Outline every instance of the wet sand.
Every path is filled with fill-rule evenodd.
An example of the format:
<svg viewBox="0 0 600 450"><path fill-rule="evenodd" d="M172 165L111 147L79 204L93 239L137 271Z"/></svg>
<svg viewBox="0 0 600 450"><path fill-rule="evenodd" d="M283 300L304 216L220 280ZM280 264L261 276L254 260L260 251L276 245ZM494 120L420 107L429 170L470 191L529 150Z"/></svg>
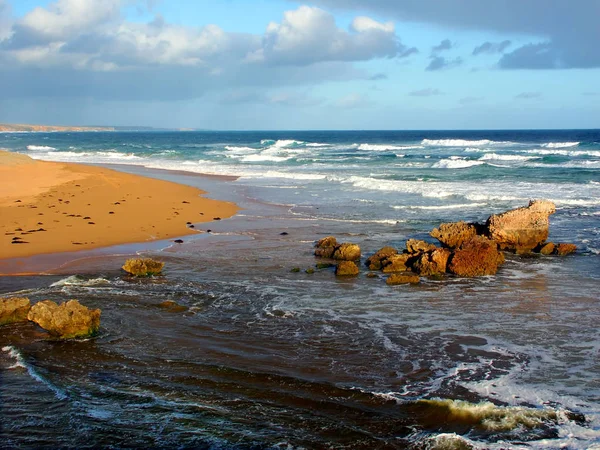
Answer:
<svg viewBox="0 0 600 450"><path fill-rule="evenodd" d="M0 151L0 260L47 254L86 250L122 244L161 240L198 233L193 224L231 217L240 209L235 204L201 197L205 192L190 186L120 172L106 168L76 164L38 161L21 154Z"/></svg>

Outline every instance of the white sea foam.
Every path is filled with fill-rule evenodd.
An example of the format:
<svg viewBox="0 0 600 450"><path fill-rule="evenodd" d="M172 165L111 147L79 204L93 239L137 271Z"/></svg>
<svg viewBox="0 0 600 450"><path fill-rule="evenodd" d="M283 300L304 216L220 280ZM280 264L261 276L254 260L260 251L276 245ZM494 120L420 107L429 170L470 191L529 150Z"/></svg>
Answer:
<svg viewBox="0 0 600 450"><path fill-rule="evenodd" d="M442 139L436 140L428 139L424 139L420 144L424 146L447 147L477 147L489 145L514 145L514 143L506 141L503 142L487 140L474 140L452 139Z"/></svg>
<svg viewBox="0 0 600 450"><path fill-rule="evenodd" d="M359 145L358 144L358 149L364 151L390 151L399 150L416 149L425 148L421 145L417 146L402 146L387 144L372 144L364 143Z"/></svg>
<svg viewBox="0 0 600 450"><path fill-rule="evenodd" d="M405 209L412 210L440 210L463 209L474 208L488 205L487 203L479 202L473 202L475 203L460 204L438 205L427 206L421 205L408 205L394 206L391 208L401 210Z"/></svg>
<svg viewBox="0 0 600 450"><path fill-rule="evenodd" d="M305 143L303 141L291 140L278 140L273 143L273 141L271 140L263 140L260 144L266 145L270 145L271 147L280 148L286 148L301 145Z"/></svg>
<svg viewBox="0 0 600 450"><path fill-rule="evenodd" d="M432 168L453 169L458 169L467 168L471 167L486 164L482 161L476 161L460 159L450 157L452 158L441 160L433 165Z"/></svg>
<svg viewBox="0 0 600 450"><path fill-rule="evenodd" d="M51 151L56 150L56 148L49 146L48 146L28 145L27 148L28 150L33 151Z"/></svg>
<svg viewBox="0 0 600 450"><path fill-rule="evenodd" d="M50 287L75 286L83 286L87 287L96 286L109 285L110 283L109 281L103 278L96 278L87 280L76 275L65 278L51 284Z"/></svg>
<svg viewBox="0 0 600 450"><path fill-rule="evenodd" d="M500 161L526 161L541 158L536 156L531 156L513 155L505 154L487 153L478 159L481 161L497 160Z"/></svg>
<svg viewBox="0 0 600 450"><path fill-rule="evenodd" d="M552 142L548 143L545 143L541 145L542 147L551 148L565 148L578 146L581 142Z"/></svg>
<svg viewBox="0 0 600 450"><path fill-rule="evenodd" d="M257 150L253 148L244 146L225 146L225 149L233 153L247 153L256 152Z"/></svg>
<svg viewBox="0 0 600 450"><path fill-rule="evenodd" d="M332 144L322 143L306 143L306 146L309 147L330 147L331 145Z"/></svg>
<svg viewBox="0 0 600 450"><path fill-rule="evenodd" d="M600 150L570 150L552 149L548 150L542 149L535 149L533 150L526 150L525 152L527 153L543 155L552 155L569 156L574 157L585 156L600 157Z"/></svg>
<svg viewBox="0 0 600 450"><path fill-rule="evenodd" d="M291 156L286 156L288 157L270 155L262 153L264 154L258 154L248 155L241 158L241 161L246 162L282 162L291 159Z"/></svg>

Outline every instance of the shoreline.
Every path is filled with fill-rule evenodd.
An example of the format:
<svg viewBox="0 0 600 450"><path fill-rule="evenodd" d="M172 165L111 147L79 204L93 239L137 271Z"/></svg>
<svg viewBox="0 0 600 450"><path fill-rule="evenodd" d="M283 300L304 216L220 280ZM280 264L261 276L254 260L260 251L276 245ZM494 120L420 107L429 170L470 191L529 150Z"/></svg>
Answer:
<svg viewBox="0 0 600 450"><path fill-rule="evenodd" d="M86 252L97 249L123 245L149 243L198 234L193 225L233 216L241 209L234 203L206 198L206 192L195 187L141 175L122 172L111 168L81 164L40 161L19 153L0 151L0 215L4 219L0 225L0 271L8 263L43 255ZM19 268L18 273L31 273L26 266Z"/></svg>

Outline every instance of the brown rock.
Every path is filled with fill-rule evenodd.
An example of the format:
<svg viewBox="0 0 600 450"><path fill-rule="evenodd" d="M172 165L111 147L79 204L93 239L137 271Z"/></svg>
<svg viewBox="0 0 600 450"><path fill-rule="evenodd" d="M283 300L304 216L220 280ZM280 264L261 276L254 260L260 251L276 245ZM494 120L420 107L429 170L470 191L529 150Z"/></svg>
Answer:
<svg viewBox="0 0 600 450"><path fill-rule="evenodd" d="M529 252L548 238L549 230L549 216L555 212L555 204L549 201L538 200L530 202L529 206L519 208L505 212L501 214L490 216L486 223L488 236L498 243L499 247L504 250L514 251L521 254Z"/></svg>
<svg viewBox="0 0 600 450"><path fill-rule="evenodd" d="M386 246L377 251L377 252L367 259L365 264L369 267L370 270L380 270L382 267L382 261L390 256L398 253L396 249L392 247Z"/></svg>
<svg viewBox="0 0 600 450"><path fill-rule="evenodd" d="M418 254L430 251L432 251L437 248L434 244L428 243L422 240L409 239L406 243L406 249L409 254Z"/></svg>
<svg viewBox="0 0 600 450"><path fill-rule="evenodd" d="M574 244L564 243L559 243L554 250L554 253L560 256L565 256L576 252L577 248L578 247Z"/></svg>
<svg viewBox="0 0 600 450"><path fill-rule="evenodd" d="M81 304L76 300L71 300L59 305L49 300L36 303L29 312L27 318L46 330L50 333L62 339L67 339L79 337L87 337L96 334L99 328L101 311L99 309L91 310Z"/></svg>
<svg viewBox="0 0 600 450"><path fill-rule="evenodd" d="M392 255L382 261L383 269L383 273L388 273L403 272L408 270L409 261L412 257L410 254L400 254Z"/></svg>
<svg viewBox="0 0 600 450"><path fill-rule="evenodd" d="M319 257L328 258L332 258L336 247L338 245L336 238L332 236L328 236L319 240L315 245L316 249L315 250L315 256Z"/></svg>
<svg viewBox="0 0 600 450"><path fill-rule="evenodd" d="M476 236L469 241L462 244L461 247L453 252L450 258L447 269L449 272L462 277L469 277L491 275L496 274L498 268L504 261L504 255L498 251L496 242L490 240L482 236Z"/></svg>
<svg viewBox="0 0 600 450"><path fill-rule="evenodd" d="M414 273L408 272L398 273L390 275L386 280L386 284L390 285L411 284L416 284L420 282L420 277Z"/></svg>
<svg viewBox="0 0 600 450"><path fill-rule="evenodd" d="M26 322L28 313L31 307L30 300L27 298L11 297L13 298L0 299L0 326L18 322Z"/></svg>
<svg viewBox="0 0 600 450"><path fill-rule="evenodd" d="M188 310L188 308L179 304L172 300L166 300L158 305L160 309L161 308L174 313L180 312L184 312Z"/></svg>
<svg viewBox="0 0 600 450"><path fill-rule="evenodd" d="M422 254L416 262L412 266L412 270L421 275L422 276L430 276L445 273L446 271L448 260L452 252L448 249L439 248L429 252Z"/></svg>
<svg viewBox="0 0 600 450"><path fill-rule="evenodd" d="M470 224L463 221L450 223L442 223L439 227L431 231L430 235L440 241L445 247L456 248L460 246L460 245L474 237L477 233L477 228L474 224Z"/></svg>
<svg viewBox="0 0 600 450"><path fill-rule="evenodd" d="M341 261L337 266L335 271L335 275L340 277L349 276L355 276L359 274L359 269L357 265L352 261Z"/></svg>
<svg viewBox="0 0 600 450"><path fill-rule="evenodd" d="M556 247L554 243L550 242L551 243L539 244L541 245L537 247L539 248L539 253L543 255L549 255L553 253Z"/></svg>
<svg viewBox="0 0 600 450"><path fill-rule="evenodd" d="M333 255L333 259L345 261L356 261L360 259L361 255L361 250L359 245L350 243L344 243L335 248Z"/></svg>
<svg viewBox="0 0 600 450"><path fill-rule="evenodd" d="M122 267L126 272L134 276L140 277L144 277L156 275L160 274L164 266L164 263L157 261L150 258L143 258L141 259L128 259Z"/></svg>

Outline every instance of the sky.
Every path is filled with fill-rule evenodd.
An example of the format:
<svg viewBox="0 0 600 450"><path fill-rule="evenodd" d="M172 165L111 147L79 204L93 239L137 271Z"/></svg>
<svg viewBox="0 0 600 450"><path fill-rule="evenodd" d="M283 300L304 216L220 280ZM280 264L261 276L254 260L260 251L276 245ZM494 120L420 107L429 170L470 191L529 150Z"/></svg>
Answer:
<svg viewBox="0 0 600 450"><path fill-rule="evenodd" d="M600 128L600 0L585 0L251 0L0 0L0 122L62 125L144 126L225 130L336 129L506 129Z"/></svg>

